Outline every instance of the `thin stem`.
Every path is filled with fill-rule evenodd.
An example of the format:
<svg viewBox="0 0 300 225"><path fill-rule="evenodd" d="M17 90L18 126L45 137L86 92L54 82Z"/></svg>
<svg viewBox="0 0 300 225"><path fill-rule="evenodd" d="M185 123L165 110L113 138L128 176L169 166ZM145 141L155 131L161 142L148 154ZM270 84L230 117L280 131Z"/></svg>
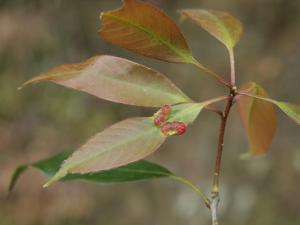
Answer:
<svg viewBox="0 0 300 225"><path fill-rule="evenodd" d="M228 99L226 107L221 120L221 123L219 131L219 136L217 153L216 158L214 173L213 190L213 192L218 192L219 190L219 178L220 170L222 155L224 144L224 138L226 126L228 118L233 101L233 95L230 95L229 99Z"/></svg>
<svg viewBox="0 0 300 225"><path fill-rule="evenodd" d="M203 108L206 109L208 111L216 113L220 116L222 117L223 113L222 111L212 106L207 106Z"/></svg>
<svg viewBox="0 0 300 225"><path fill-rule="evenodd" d="M241 91L240 91L236 93L238 94L236 95L241 95L254 98L265 101L275 104L277 103L276 101L262 96L260 96L253 94Z"/></svg>
<svg viewBox="0 0 300 225"><path fill-rule="evenodd" d="M221 96L211 99L198 103L201 104L205 106L207 106L211 104L219 102L225 100L227 100L229 97L225 95L226 96Z"/></svg>
<svg viewBox="0 0 300 225"><path fill-rule="evenodd" d="M211 202L209 198L197 187L189 181L184 178L179 176L174 175L170 177L186 185L193 190L204 200L205 204L208 208L210 208Z"/></svg>
<svg viewBox="0 0 300 225"><path fill-rule="evenodd" d="M231 86L235 86L236 82L235 67L235 60L234 53L233 49L227 49L229 50L230 64L230 74L231 82Z"/></svg>
<svg viewBox="0 0 300 225"><path fill-rule="evenodd" d="M210 75L216 80L220 83L230 88L231 88L231 86L230 82L229 82L222 77L217 74L214 72L208 69L202 65L197 61L195 59L195 62L193 63L196 67Z"/></svg>
<svg viewBox="0 0 300 225"><path fill-rule="evenodd" d="M224 147L224 141L225 131L229 114L230 114L231 106L232 108L234 98L237 93L237 89L235 85L236 81L235 68L235 62L233 49L229 49L230 63L230 94L228 97L227 104L221 118L221 122L219 130L219 135L217 152L216 157L214 171L213 184L211 204L210 210L211 208L212 224L215 225L219 225L218 220L218 207L220 199L219 194L219 181L221 165L223 149Z"/></svg>
<svg viewBox="0 0 300 225"><path fill-rule="evenodd" d="M218 225L217 212L220 199L219 196L219 182L221 163L224 144L224 139L226 126L229 114L232 106L235 93L235 89L232 89L228 99L226 107L224 111L221 119L221 123L219 131L219 135L218 146L215 164L213 182L212 198L211 203L211 212L213 225Z"/></svg>

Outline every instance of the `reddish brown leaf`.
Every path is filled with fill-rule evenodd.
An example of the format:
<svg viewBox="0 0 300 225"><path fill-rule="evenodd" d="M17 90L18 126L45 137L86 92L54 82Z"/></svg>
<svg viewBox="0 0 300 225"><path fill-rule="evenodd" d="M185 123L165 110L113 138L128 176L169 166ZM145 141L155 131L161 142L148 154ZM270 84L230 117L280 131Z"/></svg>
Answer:
<svg viewBox="0 0 300 225"><path fill-rule="evenodd" d="M123 0L124 4L120 9L115 10L102 13L100 17L102 24L102 29L98 32L105 40L139 54L150 57L170 62L183 63L195 63L195 59L194 59L182 33L172 19L170 18L163 12L153 6L138 0Z"/></svg>
<svg viewBox="0 0 300 225"><path fill-rule="evenodd" d="M103 55L104 56L95 56L81 63L64 65L59 66L26 82L23 86L32 83L43 81L51 81L64 86L83 91L103 99L126 104L151 107L158 107L164 104L173 104L185 102L189 102L192 101L169 80L162 74L154 70L128 60L116 57Z"/></svg>
<svg viewBox="0 0 300 225"><path fill-rule="evenodd" d="M275 112L272 103L262 100L246 96L239 96L237 100L237 104L240 118L246 130L248 137L250 148L250 154L257 155L265 153L268 149L271 143L276 130L277 124L277 120ZM268 95L263 88L252 82L250 82L242 86L240 89L252 94L264 97L268 97Z"/></svg>
<svg viewBox="0 0 300 225"><path fill-rule="evenodd" d="M269 102L279 107L290 119L294 121L299 125L300 125L300 106L292 103L280 101L276 101L276 100L268 98L250 93L246 91L240 91L239 93L242 95L248 96L254 98L268 102Z"/></svg>

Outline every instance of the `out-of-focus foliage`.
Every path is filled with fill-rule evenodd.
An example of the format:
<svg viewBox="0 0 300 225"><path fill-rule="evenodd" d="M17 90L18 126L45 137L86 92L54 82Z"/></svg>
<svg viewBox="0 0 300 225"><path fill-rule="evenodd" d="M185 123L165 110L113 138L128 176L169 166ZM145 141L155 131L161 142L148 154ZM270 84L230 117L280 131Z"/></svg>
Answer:
<svg viewBox="0 0 300 225"><path fill-rule="evenodd" d="M61 0L48 1L44 0L1 0L0 5L0 186L0 225L25 225L44 224L48 225L73 224L112 224L116 225L155 224L198 224L202 220L204 225L209 223L209 216L200 200L188 189L165 181L109 186L94 186L86 184L57 184L58 188L41 189L46 178L31 170L22 178L14 193L7 199L6 192L9 179L16 165L32 162L53 154L63 148L76 148L90 136L117 121L132 116L148 115L154 111L138 108L129 108L119 104L113 104L70 90L46 83L18 92L17 87L24 81L56 65L63 63L75 63L97 54L109 54L125 57L153 67L167 75L183 90L200 101L225 91L205 76L194 76L199 72L191 66L167 64L142 58L106 43L98 37L97 31L100 27L99 12L113 9L120 5L120 0L101 1ZM230 120L226 139L221 187L222 208L221 217L224 224L275 225L298 225L300 222L298 193L300 176L300 144L298 127L283 116L279 116L279 128L270 149L273 153L255 160L241 161L236 156L248 149L242 128L237 120ZM282 99L299 104L299 76L300 2L281 0L228 1L206 0L201 1L151 0L151 2L162 8L177 21L179 17L174 11L181 8L212 8L230 12L243 22L245 29L244 34L236 48L238 84L251 80L263 85L270 95L276 99ZM191 126L184 139L170 139L151 160L164 164L174 172L179 171L185 176L209 190L211 186L212 164L215 153L216 133L218 122L215 115L203 113L196 124ZM192 48L196 50L193 55L206 65L226 75L228 62L227 55L222 46L195 25L186 23L184 27L179 23Z"/></svg>
<svg viewBox="0 0 300 225"><path fill-rule="evenodd" d="M290 117L290 119L294 120L299 126L300 124L300 109L299 105L296 105L292 103L282 102L278 101L274 101L277 106L285 113L286 113L286 115Z"/></svg>
<svg viewBox="0 0 300 225"><path fill-rule="evenodd" d="M277 126L277 116L276 116L273 104L269 102L246 96L240 96L237 102L237 106L239 113L240 118L246 131L249 144L249 154L256 155L263 154L268 151L274 137ZM239 87L243 90L248 90L249 93L260 96L265 97L269 97L266 91L262 87L252 82L248 83Z"/></svg>

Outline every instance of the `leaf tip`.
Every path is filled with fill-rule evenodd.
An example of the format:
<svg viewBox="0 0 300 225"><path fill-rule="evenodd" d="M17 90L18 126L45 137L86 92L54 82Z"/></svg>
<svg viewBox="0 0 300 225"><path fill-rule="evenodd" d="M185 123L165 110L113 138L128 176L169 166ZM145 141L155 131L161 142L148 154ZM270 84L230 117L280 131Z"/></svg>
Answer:
<svg viewBox="0 0 300 225"><path fill-rule="evenodd" d="M65 170L60 170L62 171L58 171L48 182L43 185L43 188L46 188L53 184L54 182L58 181L67 175L69 173Z"/></svg>
<svg viewBox="0 0 300 225"><path fill-rule="evenodd" d="M10 181L8 189L8 193L12 192L14 188L16 185L17 181L22 174L27 170L28 166L29 165L22 165L18 167L17 167L12 176Z"/></svg>
<svg viewBox="0 0 300 225"><path fill-rule="evenodd" d="M182 22L186 21L187 18L185 14L184 9L181 9L177 10L177 12L180 16L179 21Z"/></svg>
<svg viewBox="0 0 300 225"><path fill-rule="evenodd" d="M21 91L26 85L26 83L21 84L19 87L17 87L18 92L19 91Z"/></svg>
<svg viewBox="0 0 300 225"><path fill-rule="evenodd" d="M43 188L47 188L55 182L61 178L58 178L55 176L53 177L42 186Z"/></svg>
<svg viewBox="0 0 300 225"><path fill-rule="evenodd" d="M21 90L28 85L34 82L36 81L34 80L39 81L35 79L37 78L32 78L34 79L31 79L27 81L20 85L17 89L19 92Z"/></svg>
<svg viewBox="0 0 300 225"><path fill-rule="evenodd" d="M45 188L49 187L51 184L51 182L49 181L42 186L44 188Z"/></svg>
<svg viewBox="0 0 300 225"><path fill-rule="evenodd" d="M101 12L99 17L100 19L101 20L102 20L102 16L103 17L105 13L103 12Z"/></svg>
<svg viewBox="0 0 300 225"><path fill-rule="evenodd" d="M244 153L239 156L239 159L242 160L247 160L251 158L251 156L253 156L251 152L250 151L245 153Z"/></svg>

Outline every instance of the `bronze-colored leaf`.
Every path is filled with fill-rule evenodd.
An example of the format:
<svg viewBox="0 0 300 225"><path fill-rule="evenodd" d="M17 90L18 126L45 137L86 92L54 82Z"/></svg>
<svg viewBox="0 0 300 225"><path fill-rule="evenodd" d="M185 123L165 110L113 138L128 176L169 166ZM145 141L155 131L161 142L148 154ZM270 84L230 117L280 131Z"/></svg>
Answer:
<svg viewBox="0 0 300 225"><path fill-rule="evenodd" d="M32 83L43 81L51 81L67 87L86 92L97 97L116 102L132 105L152 107L159 107L164 104L175 104L185 102L190 102L191 100L168 79L160 73L154 70L128 60L112 56L103 55L93 57L81 63L75 64L62 65L54 68L49 71L31 79L22 86Z"/></svg>
<svg viewBox="0 0 300 225"><path fill-rule="evenodd" d="M192 9L184 9L179 11L179 12L184 18L188 18L207 31L213 36L225 45L228 49L232 49L236 45L240 38L243 31L242 23L236 18L226 12L218 11L214 10Z"/></svg>
<svg viewBox="0 0 300 225"><path fill-rule="evenodd" d="M253 155L257 155L265 153L268 149L271 143L276 130L277 124L277 118L274 109L273 104L269 102L262 100L246 96L239 96L237 100L237 104L240 118L246 130L250 147L250 153ZM252 82L250 82L242 86L239 90L247 90L247 92L256 95L264 97L268 97L268 95L263 88Z"/></svg>
<svg viewBox="0 0 300 225"><path fill-rule="evenodd" d="M160 10L151 5L138 0L123 0L124 3L122 7L116 10L105 12L101 14L100 18L102 22L102 29L98 32L105 40L111 43L125 48L136 53L161 60L178 63L195 63L195 59L194 59L182 33L173 20Z"/></svg>
<svg viewBox="0 0 300 225"><path fill-rule="evenodd" d="M269 98L262 96L257 95L250 93L246 90L247 91L240 91L239 94L242 95L257 99L271 103L275 105L285 113L290 119L294 121L299 125L300 125L300 106L292 103L287 102L279 101Z"/></svg>

